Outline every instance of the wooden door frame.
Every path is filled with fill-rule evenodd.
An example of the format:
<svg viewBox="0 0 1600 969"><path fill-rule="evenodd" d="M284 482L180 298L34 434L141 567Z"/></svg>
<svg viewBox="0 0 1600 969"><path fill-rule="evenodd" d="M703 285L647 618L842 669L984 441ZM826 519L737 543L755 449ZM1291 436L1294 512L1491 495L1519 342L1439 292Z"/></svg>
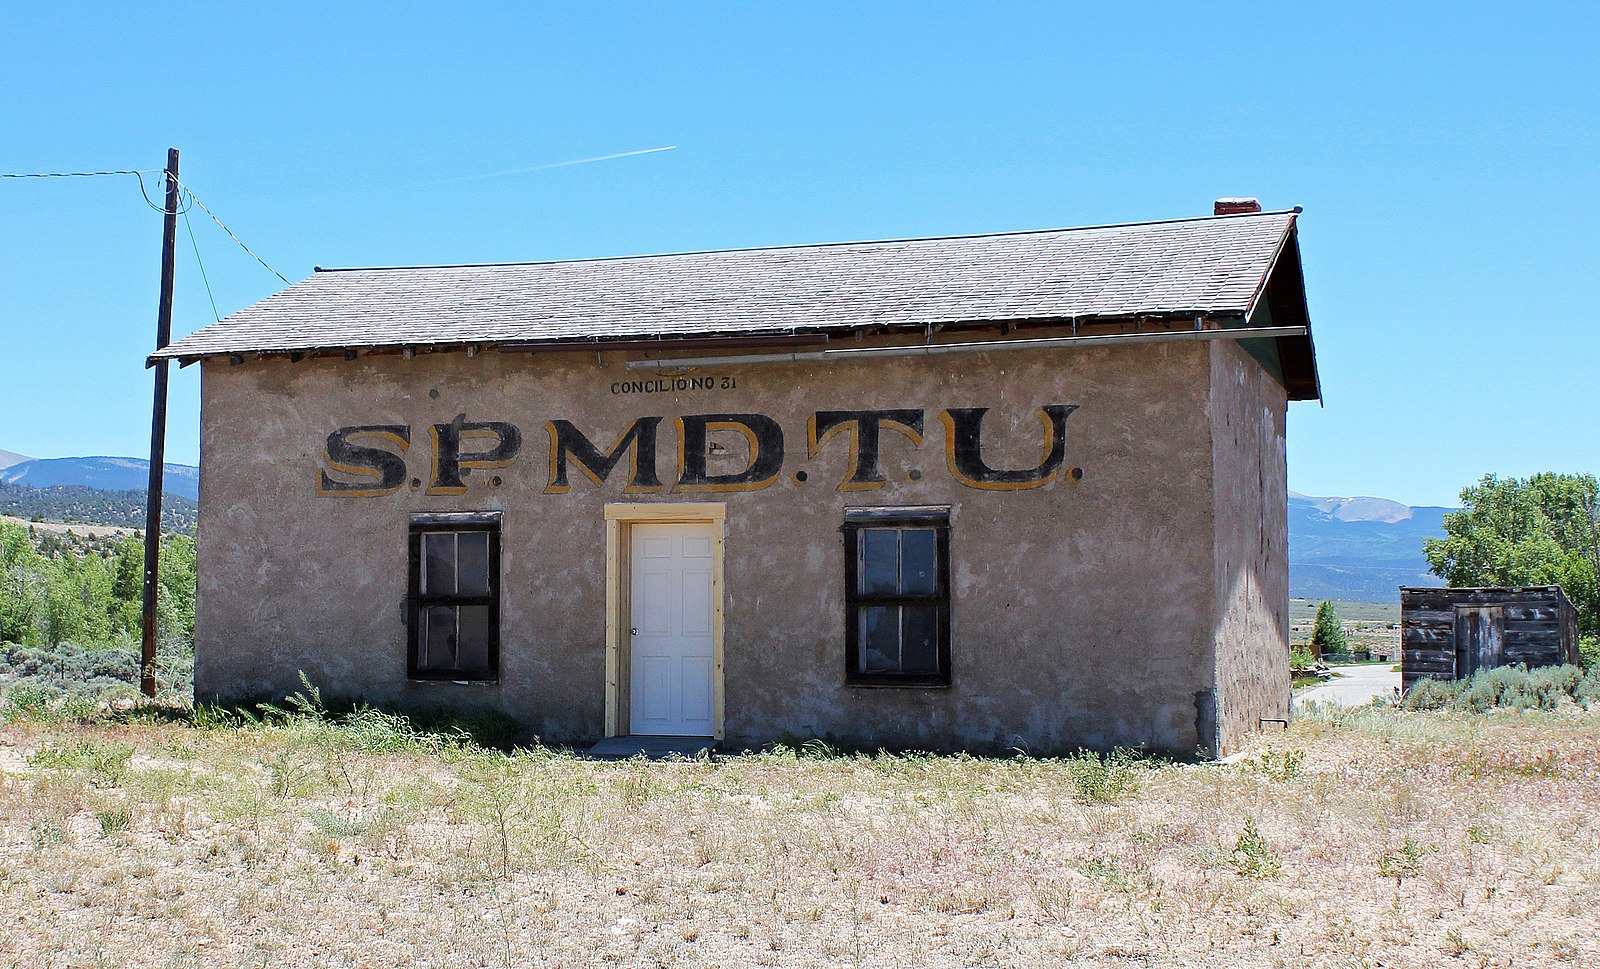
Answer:
<svg viewBox="0 0 1600 969"><path fill-rule="evenodd" d="M1455 679L1459 680L1483 670L1495 668L1504 663L1504 603L1455 603L1453 614L1452 633L1453 641L1452 658L1455 669ZM1481 656L1475 648L1467 658L1470 669L1462 671L1463 645L1461 641L1464 630L1463 619L1478 613L1487 614L1498 628L1498 637L1494 640L1499 654L1491 657L1492 665L1481 665ZM1464 629L1471 629L1470 619ZM1475 647L1482 647L1479 643L1473 642Z"/></svg>
<svg viewBox="0 0 1600 969"><path fill-rule="evenodd" d="M724 542L726 505L721 503L609 503L604 506L606 551L605 676L605 702L604 731L607 738L630 733L630 622L632 525L639 524L711 524L716 526L713 542L712 608L712 668L713 737L720 742L724 735L724 673L723 658L724 624Z"/></svg>

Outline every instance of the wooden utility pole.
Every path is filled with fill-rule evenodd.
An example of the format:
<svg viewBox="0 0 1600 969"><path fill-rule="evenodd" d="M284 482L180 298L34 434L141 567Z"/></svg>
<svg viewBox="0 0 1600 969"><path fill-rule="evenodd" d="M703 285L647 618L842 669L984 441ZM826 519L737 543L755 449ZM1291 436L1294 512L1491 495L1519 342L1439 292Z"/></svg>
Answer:
<svg viewBox="0 0 1600 969"><path fill-rule="evenodd" d="M156 361L145 538L141 664L141 692L148 697L155 696L157 687L155 675L157 655L159 570L165 434L168 388L168 362ZM179 150L170 148L165 173L165 198L160 297L158 315L156 350L164 349L170 341L175 265L176 229L180 188L178 180Z"/></svg>

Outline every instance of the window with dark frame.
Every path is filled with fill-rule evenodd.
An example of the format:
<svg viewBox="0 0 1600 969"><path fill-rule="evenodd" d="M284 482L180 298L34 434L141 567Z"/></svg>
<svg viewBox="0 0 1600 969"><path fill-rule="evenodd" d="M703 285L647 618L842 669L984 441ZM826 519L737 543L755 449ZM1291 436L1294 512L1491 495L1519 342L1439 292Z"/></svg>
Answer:
<svg viewBox="0 0 1600 969"><path fill-rule="evenodd" d="M947 686L951 680L950 643L950 600L948 574L949 511L941 507L847 510L844 527L846 568L846 683L854 685L908 686Z"/></svg>
<svg viewBox="0 0 1600 969"><path fill-rule="evenodd" d="M413 679L491 680L498 679L499 561L500 524L496 516L432 516L414 519L410 526L408 637L408 676Z"/></svg>

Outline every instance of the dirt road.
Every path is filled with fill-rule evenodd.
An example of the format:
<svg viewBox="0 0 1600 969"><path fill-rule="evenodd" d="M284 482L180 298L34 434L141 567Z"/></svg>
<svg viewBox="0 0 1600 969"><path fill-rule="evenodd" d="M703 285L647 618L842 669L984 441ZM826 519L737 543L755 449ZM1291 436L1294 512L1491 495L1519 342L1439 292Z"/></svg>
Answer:
<svg viewBox="0 0 1600 969"><path fill-rule="evenodd" d="M1391 669L1391 663L1336 666L1330 668L1338 676L1295 696L1295 706L1313 702L1355 706L1365 705L1375 697L1389 697L1400 685L1401 675Z"/></svg>

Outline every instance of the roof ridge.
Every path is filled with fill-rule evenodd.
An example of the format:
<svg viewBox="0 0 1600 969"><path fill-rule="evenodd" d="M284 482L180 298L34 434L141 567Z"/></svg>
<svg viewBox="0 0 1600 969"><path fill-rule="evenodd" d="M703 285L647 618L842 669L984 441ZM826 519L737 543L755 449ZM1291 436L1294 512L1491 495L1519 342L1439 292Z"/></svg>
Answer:
<svg viewBox="0 0 1600 969"><path fill-rule="evenodd" d="M595 257L499 262L378 266L314 267L315 273L352 272L378 272L412 270L484 268L592 263L687 256L830 248L835 247L993 238L1166 225L1193 222L1207 222L1302 214L1302 207L1296 206L1290 209L1104 224L933 236L848 240L818 243L802 243L774 246L753 246Z"/></svg>

